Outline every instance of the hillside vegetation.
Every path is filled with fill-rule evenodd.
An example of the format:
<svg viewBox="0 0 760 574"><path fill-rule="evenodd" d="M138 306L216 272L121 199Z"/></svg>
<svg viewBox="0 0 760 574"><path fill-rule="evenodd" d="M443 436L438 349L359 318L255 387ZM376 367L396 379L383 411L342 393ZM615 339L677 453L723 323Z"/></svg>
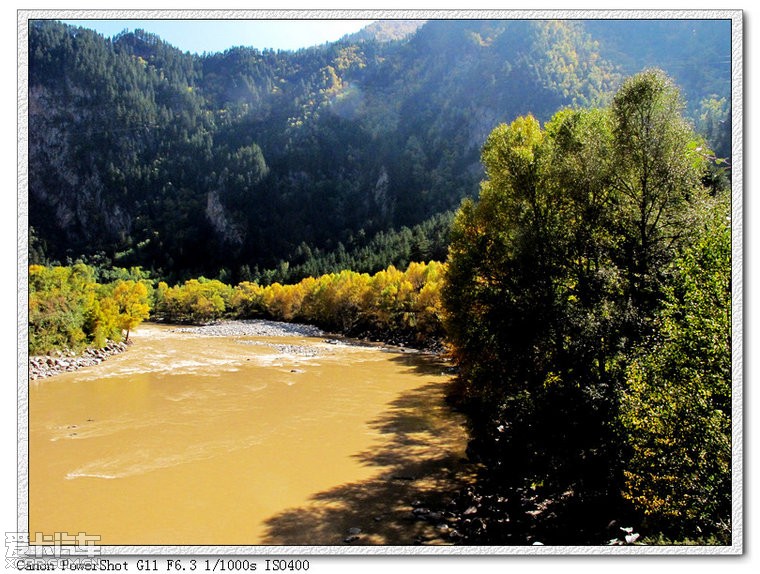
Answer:
<svg viewBox="0 0 760 574"><path fill-rule="evenodd" d="M677 23L640 22L632 33L628 22L446 20L378 25L338 42L292 52L262 51L243 47L201 56L181 52L150 33L135 31L106 39L93 32L42 19L29 24L29 172L30 254L33 264L83 259L95 265L140 266L172 281L202 275L229 280L296 281L307 275L356 266L371 274L391 264L404 266L410 261L403 250L421 249L420 259L441 256L448 240L439 233L425 246L410 246L405 232L457 208L462 198L475 196L483 173L479 158L481 144L495 125L528 113L544 122L561 107L605 104L625 73L635 73L658 53L660 66L689 88L689 112L715 140L730 134L728 110L727 22L705 21L697 27ZM361 252L384 243L382 256L370 261ZM693 46L701 41L701 51L671 50L671 46ZM614 39L624 33L626 58Z"/></svg>

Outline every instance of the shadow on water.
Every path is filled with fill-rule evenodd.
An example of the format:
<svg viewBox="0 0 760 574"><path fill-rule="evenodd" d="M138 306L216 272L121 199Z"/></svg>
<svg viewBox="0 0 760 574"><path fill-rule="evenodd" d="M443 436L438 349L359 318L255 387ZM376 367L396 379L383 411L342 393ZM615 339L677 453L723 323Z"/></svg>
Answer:
<svg viewBox="0 0 760 574"><path fill-rule="evenodd" d="M432 376L449 375L454 373L450 363L443 359L438 355L431 353L421 352L412 350L403 352L399 352L395 350L389 350L388 352L393 354L392 361L407 368L409 373L416 374L423 376Z"/></svg>
<svg viewBox="0 0 760 574"><path fill-rule="evenodd" d="M377 474L367 480L345 484L314 495L308 505L287 510L268 519L263 545L384 545L449 544L443 518L433 520L426 507L441 507L447 503L447 496L462 486L471 475L471 469L463 458L466 436L462 426L463 420L445 406L444 396L450 383L427 382L392 401L383 415L368 424L381 437L377 448L353 455L363 465L377 468ZM396 360L423 376L440 375L443 363L433 357L400 354Z"/></svg>

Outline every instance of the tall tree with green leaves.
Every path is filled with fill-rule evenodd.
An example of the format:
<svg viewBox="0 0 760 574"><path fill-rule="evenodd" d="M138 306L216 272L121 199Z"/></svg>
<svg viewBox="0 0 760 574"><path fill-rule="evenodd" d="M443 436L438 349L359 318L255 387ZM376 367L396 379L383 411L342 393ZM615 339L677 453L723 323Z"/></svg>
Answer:
<svg viewBox="0 0 760 574"><path fill-rule="evenodd" d="M613 98L615 168L613 186L619 197L620 231L623 240L621 266L625 266L628 276L627 294L633 307L645 312L653 310L659 303L664 272L677 252L676 245L689 233L688 206L700 194L705 193L700 181L707 167L703 155L696 150L706 145L697 136L683 115L684 105L678 89L661 70L647 70L627 80Z"/></svg>
<svg viewBox="0 0 760 574"><path fill-rule="evenodd" d="M454 357L460 369L460 392L471 415L475 439L471 451L482 459L503 488L529 488L554 502L569 492L578 500L620 501L630 445L619 410L629 366L655 332L685 263L684 254L701 236L697 213L709 196L701 182L706 167L700 141L683 118L678 90L661 71L648 70L624 82L609 108L597 110L562 110L543 127L530 116L493 130L481 153L487 176L477 202L465 201L455 219L443 297L447 326ZM701 358L688 358L698 370Z"/></svg>
<svg viewBox="0 0 760 574"><path fill-rule="evenodd" d="M494 129L483 148L483 160L488 178L483 184L478 202L465 202L455 220L443 294L447 317L446 323L460 373L461 390L472 413L477 447L473 449L499 476L501 483L515 487L539 483L558 493L584 480L587 490L603 491L608 487L607 454L610 432L606 425L611 403L608 367L615 348L612 339L620 318L615 310L619 271L612 264L611 253L617 239L608 227L615 194L609 188L612 166L612 120L606 111L566 111L556 114L543 131L535 118L527 117Z"/></svg>

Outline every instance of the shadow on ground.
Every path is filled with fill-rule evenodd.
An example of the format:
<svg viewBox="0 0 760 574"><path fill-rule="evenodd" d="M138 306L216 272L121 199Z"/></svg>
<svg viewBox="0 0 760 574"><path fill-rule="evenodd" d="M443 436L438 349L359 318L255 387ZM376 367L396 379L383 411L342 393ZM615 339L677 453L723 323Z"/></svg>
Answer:
<svg viewBox="0 0 760 574"><path fill-rule="evenodd" d="M443 401L449 383L427 382L389 403L386 412L368 425L381 437L376 449L354 455L362 464L377 468L377 474L368 480L345 484L314 495L308 505L290 509L268 519L263 545L385 545L450 544L445 523L441 520L431 520L428 507L440 508L448 502L448 497L469 480L473 471L463 458L467 440L462 417L450 410ZM395 359L422 377L440 374L447 366L434 358L401 355Z"/></svg>

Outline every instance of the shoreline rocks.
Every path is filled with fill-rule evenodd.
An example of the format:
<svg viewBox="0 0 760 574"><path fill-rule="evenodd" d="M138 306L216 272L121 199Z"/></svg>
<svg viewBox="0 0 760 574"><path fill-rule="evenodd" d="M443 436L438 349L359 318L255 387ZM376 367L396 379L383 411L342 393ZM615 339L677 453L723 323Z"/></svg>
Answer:
<svg viewBox="0 0 760 574"><path fill-rule="evenodd" d="M129 343L110 341L102 348L87 348L82 354L76 354L70 351L59 352L55 355L29 356L29 380L36 380L51 377L58 374L74 371L80 368L99 364L109 357L126 351Z"/></svg>
<svg viewBox="0 0 760 574"><path fill-rule="evenodd" d="M439 355L445 353L446 349L442 339L434 337L428 337L424 339L418 338L416 334L412 332L394 332L379 330L364 330L360 331L346 333L345 336L361 341L381 343L393 347L406 350L406 352L419 352Z"/></svg>

